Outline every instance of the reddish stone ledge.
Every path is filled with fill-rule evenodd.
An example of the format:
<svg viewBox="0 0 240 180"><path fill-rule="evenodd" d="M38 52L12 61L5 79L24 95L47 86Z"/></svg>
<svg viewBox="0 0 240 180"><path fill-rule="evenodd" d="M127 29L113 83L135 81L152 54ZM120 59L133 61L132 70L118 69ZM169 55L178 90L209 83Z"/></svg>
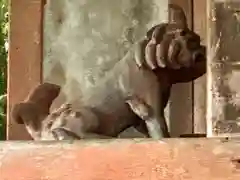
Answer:
<svg viewBox="0 0 240 180"><path fill-rule="evenodd" d="M237 140L211 139L173 139L161 141L155 141L138 139L140 140L112 140L98 141L58 142L37 143L31 142L4 142L0 143L0 179L3 180L182 180L240 180L240 145Z"/></svg>

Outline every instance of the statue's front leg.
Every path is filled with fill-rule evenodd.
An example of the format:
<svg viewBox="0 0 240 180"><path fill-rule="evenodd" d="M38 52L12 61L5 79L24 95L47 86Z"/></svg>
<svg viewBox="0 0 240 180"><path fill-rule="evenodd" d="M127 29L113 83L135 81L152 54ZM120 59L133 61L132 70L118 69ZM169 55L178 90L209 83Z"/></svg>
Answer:
<svg viewBox="0 0 240 180"><path fill-rule="evenodd" d="M148 130L144 121L141 122L137 125L134 126L135 129L139 132L144 135L145 138L149 138L150 137L149 134Z"/></svg>
<svg viewBox="0 0 240 180"><path fill-rule="evenodd" d="M54 129L52 132L55 139L56 140L73 140L90 139L108 139L112 138L112 137L107 136L94 133L88 132L83 132L82 131L81 136L79 136L74 133L70 131L65 130L61 128L57 129Z"/></svg>
<svg viewBox="0 0 240 180"><path fill-rule="evenodd" d="M53 136L55 140L78 140L82 138L79 137L75 134L69 131L65 131L65 130L60 128L58 129L54 129L52 132Z"/></svg>
<svg viewBox="0 0 240 180"><path fill-rule="evenodd" d="M154 139L169 138L170 136L164 115L161 112L160 102L158 96L160 95L153 94L149 94L148 99L145 100L136 96L132 96L127 99L127 101L126 101L134 113L138 115L139 117L145 121L150 137Z"/></svg>

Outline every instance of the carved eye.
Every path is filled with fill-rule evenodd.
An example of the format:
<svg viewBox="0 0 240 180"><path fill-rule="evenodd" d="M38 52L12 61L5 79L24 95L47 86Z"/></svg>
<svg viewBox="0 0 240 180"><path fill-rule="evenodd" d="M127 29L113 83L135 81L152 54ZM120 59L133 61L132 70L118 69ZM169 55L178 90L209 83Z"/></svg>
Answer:
<svg viewBox="0 0 240 180"><path fill-rule="evenodd" d="M198 40L193 37L191 39L190 37L187 41L187 48L190 50L195 50L199 48L200 46L200 44Z"/></svg>
<svg viewBox="0 0 240 180"><path fill-rule="evenodd" d="M72 117L78 118L82 116L83 115L79 112L72 111L70 114L71 118Z"/></svg>
<svg viewBox="0 0 240 180"><path fill-rule="evenodd" d="M186 35L186 31L184 30L180 30L179 35L181 36L185 36Z"/></svg>
<svg viewBox="0 0 240 180"><path fill-rule="evenodd" d="M48 122L46 126L48 128L46 129L50 129L53 124L53 120L49 122Z"/></svg>
<svg viewBox="0 0 240 180"><path fill-rule="evenodd" d="M81 113L77 111L76 113L75 111L75 116L77 117L81 117L83 115Z"/></svg>

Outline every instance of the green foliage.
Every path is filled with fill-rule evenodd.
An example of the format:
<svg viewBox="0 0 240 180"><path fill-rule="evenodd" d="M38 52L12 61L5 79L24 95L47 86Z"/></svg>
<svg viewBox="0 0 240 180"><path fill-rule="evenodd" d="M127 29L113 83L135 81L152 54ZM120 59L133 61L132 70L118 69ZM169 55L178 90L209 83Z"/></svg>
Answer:
<svg viewBox="0 0 240 180"><path fill-rule="evenodd" d="M1 140L5 139L6 129L5 121L6 115L6 102L7 84L7 48L6 46L8 42L8 29L9 25L8 20L8 0L0 0L0 140Z"/></svg>

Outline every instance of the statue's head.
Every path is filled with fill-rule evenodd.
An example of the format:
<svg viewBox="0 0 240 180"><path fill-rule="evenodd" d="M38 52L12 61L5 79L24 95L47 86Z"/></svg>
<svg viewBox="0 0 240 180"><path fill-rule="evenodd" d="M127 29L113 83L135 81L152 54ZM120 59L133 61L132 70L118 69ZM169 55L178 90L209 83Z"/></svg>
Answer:
<svg viewBox="0 0 240 180"><path fill-rule="evenodd" d="M155 40L157 44L160 44L162 55L163 53L162 61L163 67L167 67L173 69L178 69L182 67L189 67L193 65L197 61L199 56L205 56L205 49L200 43L200 36L195 33L188 28L185 14L181 7L174 5L169 5L169 23L164 23L157 25L150 29L147 33L147 38L150 40Z"/></svg>
<svg viewBox="0 0 240 180"><path fill-rule="evenodd" d="M34 88L33 89L25 100L14 105L11 111L11 116L14 121L18 124L24 124L28 132L33 138L34 139L38 139L40 138L40 134L42 130L42 123L49 113L49 109L51 105L54 100L58 95L60 91L60 87L57 85L52 84L48 83L43 83Z"/></svg>

